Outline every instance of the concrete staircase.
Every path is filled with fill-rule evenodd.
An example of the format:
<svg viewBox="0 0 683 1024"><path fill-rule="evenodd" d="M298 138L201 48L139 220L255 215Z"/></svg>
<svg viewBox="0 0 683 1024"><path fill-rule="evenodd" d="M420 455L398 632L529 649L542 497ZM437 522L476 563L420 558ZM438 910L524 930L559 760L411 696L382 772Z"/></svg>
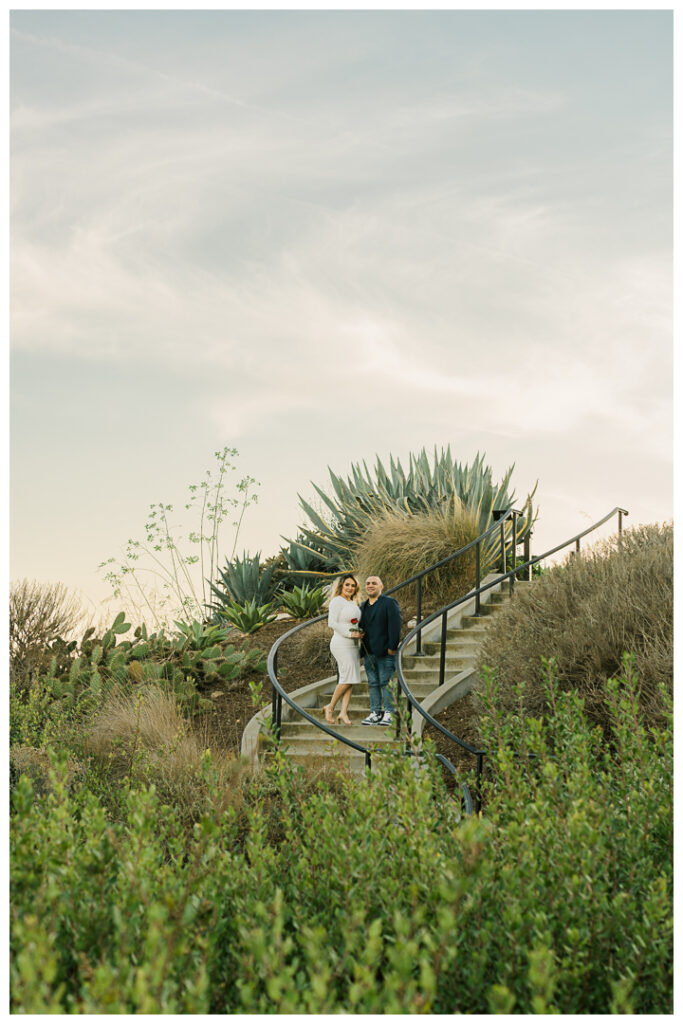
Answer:
<svg viewBox="0 0 683 1024"><path fill-rule="evenodd" d="M482 595L480 616L474 615L474 599L453 611L449 617L447 630L444 686L438 687L441 646L441 619L423 633L422 654L408 653L403 656L404 676L415 698L434 715L470 690L475 680L474 666L481 641L494 615L509 599L509 585L506 581ZM335 759L339 765L361 774L365 765L365 755L330 737L287 707L281 730L281 746L283 751L297 762L313 767ZM395 727L369 726L360 724L369 711L368 685L362 672L362 682L354 687L349 709L352 726L334 725L334 730L375 753L402 749L395 737ZM324 721L323 706L329 702L335 686L335 679L331 678L300 691L301 699L293 692L292 697L316 719ZM417 740L421 734L425 719L417 712L413 712L412 731ZM526 582L515 582L515 588L529 586ZM486 582L495 580L492 575Z"/></svg>

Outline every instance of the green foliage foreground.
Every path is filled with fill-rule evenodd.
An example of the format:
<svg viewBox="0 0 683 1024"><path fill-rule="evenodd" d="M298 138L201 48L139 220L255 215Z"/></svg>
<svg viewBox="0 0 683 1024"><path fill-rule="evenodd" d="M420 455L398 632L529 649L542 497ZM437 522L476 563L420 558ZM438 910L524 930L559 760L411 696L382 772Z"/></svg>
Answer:
<svg viewBox="0 0 683 1024"><path fill-rule="evenodd" d="M188 840L172 807L164 806L154 789L122 788L115 817L85 779L68 779L55 754L51 790L40 797L22 774L12 793L12 1011L22 1013L489 1013L672 1013L672 716L661 731L646 731L639 722L636 682L627 663L623 677L609 684L613 744L606 750L600 730L586 722L578 696L559 693L551 674L548 681L549 721L497 719L495 684L489 686L490 717L485 725L493 762L483 818L462 819L437 775L414 772L408 757L380 759L371 780L354 783L331 775L317 786L283 760L245 782L245 802L223 811L209 756L203 768L215 792L215 813L206 813Z"/></svg>

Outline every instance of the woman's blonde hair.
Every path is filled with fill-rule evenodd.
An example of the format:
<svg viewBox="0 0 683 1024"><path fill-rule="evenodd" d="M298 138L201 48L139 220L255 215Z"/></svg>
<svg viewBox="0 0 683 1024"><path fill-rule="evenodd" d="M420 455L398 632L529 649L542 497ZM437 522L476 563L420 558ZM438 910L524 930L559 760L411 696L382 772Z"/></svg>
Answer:
<svg viewBox="0 0 683 1024"><path fill-rule="evenodd" d="M355 576L351 573L346 573L339 577L334 585L331 595L331 599L337 596L340 596L344 582L348 579L352 579L356 587L352 600L356 599L360 591L360 586Z"/></svg>

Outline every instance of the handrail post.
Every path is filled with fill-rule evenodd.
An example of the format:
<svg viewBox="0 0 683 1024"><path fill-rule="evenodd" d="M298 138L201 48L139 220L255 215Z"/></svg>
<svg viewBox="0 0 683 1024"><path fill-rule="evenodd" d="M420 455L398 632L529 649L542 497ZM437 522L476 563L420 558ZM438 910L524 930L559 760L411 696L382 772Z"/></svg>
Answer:
<svg viewBox="0 0 683 1024"><path fill-rule="evenodd" d="M417 580L417 604L416 619L417 623L420 623L422 616L421 610L422 606L422 576L419 576ZM416 641L416 655L421 656L422 654L422 635L421 630L418 630Z"/></svg>
<svg viewBox="0 0 683 1024"><path fill-rule="evenodd" d="M274 737L279 743L279 730L277 724L277 712L278 694L275 686L271 684L272 688L271 719L271 723ZM278 652L276 650L273 662L273 671L276 678L277 678L277 656Z"/></svg>
<svg viewBox="0 0 683 1024"><path fill-rule="evenodd" d="M281 735L282 713L282 696L278 692L277 707L276 728L275 730L278 742L280 742Z"/></svg>
<svg viewBox="0 0 683 1024"><path fill-rule="evenodd" d="M516 569L517 553L517 511L513 509L512 516L512 568Z"/></svg>
<svg viewBox="0 0 683 1024"><path fill-rule="evenodd" d="M479 752L477 756L476 791L476 812L480 813L482 805L481 782L483 770L483 753Z"/></svg>
<svg viewBox="0 0 683 1024"><path fill-rule="evenodd" d="M531 529L529 528L526 533L524 539L524 562L530 563L531 555ZM528 563L526 572L527 581L531 581L532 577L532 566Z"/></svg>
<svg viewBox="0 0 683 1024"><path fill-rule="evenodd" d="M618 509L618 534L620 538L622 534L623 511L622 509Z"/></svg>
<svg viewBox="0 0 683 1024"><path fill-rule="evenodd" d="M480 616L481 599L479 590L481 583L481 567L480 542L478 542L475 547L476 559L476 580L475 587L476 585L475 604L475 616Z"/></svg>
<svg viewBox="0 0 683 1024"><path fill-rule="evenodd" d="M447 625L447 612L444 612L442 618L441 641L439 677L438 687L443 685L445 678L446 639Z"/></svg>
<svg viewBox="0 0 683 1024"><path fill-rule="evenodd" d="M576 541L575 547L576 551L576 555L580 553L580 538L577 538Z"/></svg>
<svg viewBox="0 0 683 1024"><path fill-rule="evenodd" d="M501 574L504 574L506 570L506 561L505 538L505 525L504 521L501 521Z"/></svg>

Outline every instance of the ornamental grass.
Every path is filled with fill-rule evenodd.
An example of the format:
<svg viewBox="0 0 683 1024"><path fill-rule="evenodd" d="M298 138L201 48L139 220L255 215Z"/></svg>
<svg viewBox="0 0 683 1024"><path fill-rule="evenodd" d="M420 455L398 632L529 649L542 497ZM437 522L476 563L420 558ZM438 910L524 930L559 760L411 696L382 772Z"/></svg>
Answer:
<svg viewBox="0 0 683 1024"><path fill-rule="evenodd" d="M216 807L207 803L209 788L207 781L207 744L184 715L174 695L158 687L151 686L140 693L114 693L106 698L84 736L83 749L108 787L118 787L124 780L130 785L155 785L160 794L176 808L185 826L190 828L206 810L216 811ZM240 779L247 769L240 759L221 751L212 751L210 771L222 793L221 808L240 805L242 797Z"/></svg>
<svg viewBox="0 0 683 1024"><path fill-rule="evenodd" d="M370 575L381 576L386 591L465 546L479 535L478 522L474 514L459 502L451 502L447 508L412 514L388 513L375 520L356 550L357 577L362 581ZM473 549L439 569L422 581L422 611L424 615L464 595L475 583L475 550ZM400 603L404 621L416 613L416 584L400 589L393 595ZM486 568L482 564L482 576Z"/></svg>

